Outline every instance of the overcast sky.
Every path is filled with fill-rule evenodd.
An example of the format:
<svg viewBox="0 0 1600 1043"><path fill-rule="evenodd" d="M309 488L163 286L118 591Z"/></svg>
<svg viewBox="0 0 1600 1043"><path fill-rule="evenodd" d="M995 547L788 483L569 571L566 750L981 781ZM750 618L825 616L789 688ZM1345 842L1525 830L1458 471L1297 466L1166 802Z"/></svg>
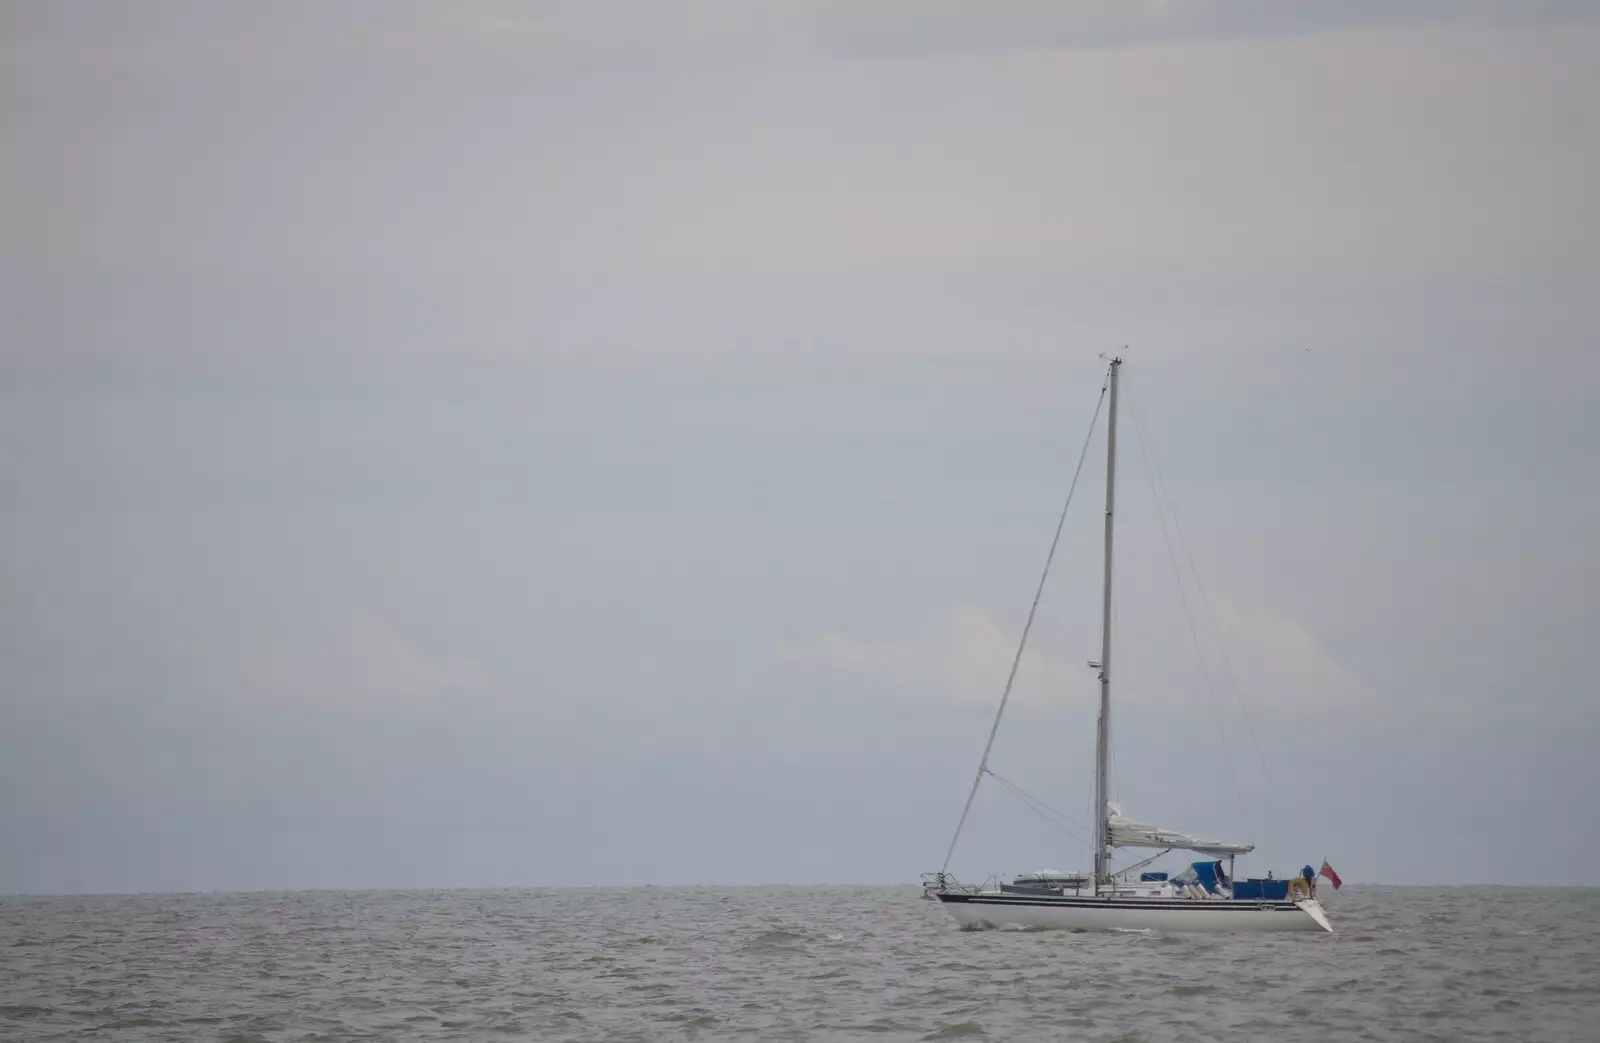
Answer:
<svg viewBox="0 0 1600 1043"><path fill-rule="evenodd" d="M1261 846L1250 867L1286 871L1325 856L1354 881L1580 883L1600 858L1595 586L1600 583L1600 21L1585 3L970 2L39 3L0 6L0 892L307 887L909 881L938 866L973 772L1111 351L1127 344L1119 551L1115 786L1130 816ZM1083 823L1092 779L1103 444L1097 437L993 763L1001 774ZM989 785L951 868L966 876L1088 864L1083 845ZM1154 503L1156 461L1202 584L1180 594Z"/></svg>

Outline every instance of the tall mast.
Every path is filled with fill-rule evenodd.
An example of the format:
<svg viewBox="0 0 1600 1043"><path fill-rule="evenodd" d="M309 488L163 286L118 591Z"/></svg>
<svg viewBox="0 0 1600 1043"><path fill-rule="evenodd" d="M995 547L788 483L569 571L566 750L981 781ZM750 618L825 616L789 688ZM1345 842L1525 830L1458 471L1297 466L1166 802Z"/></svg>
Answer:
<svg viewBox="0 0 1600 1043"><path fill-rule="evenodd" d="M1100 708L1097 730L1096 755L1096 834L1094 864L1095 889L1109 882L1109 801L1108 770L1110 719L1110 691L1112 636L1112 588L1118 382L1121 358L1111 358L1109 370L1109 409L1104 541L1104 572L1101 655L1099 662Z"/></svg>

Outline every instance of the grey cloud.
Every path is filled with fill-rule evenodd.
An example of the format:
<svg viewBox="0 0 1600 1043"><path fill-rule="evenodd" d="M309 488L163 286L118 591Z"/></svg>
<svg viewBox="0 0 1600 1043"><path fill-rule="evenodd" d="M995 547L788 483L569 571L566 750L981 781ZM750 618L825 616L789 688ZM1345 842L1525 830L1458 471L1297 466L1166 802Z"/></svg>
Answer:
<svg viewBox="0 0 1600 1043"><path fill-rule="evenodd" d="M1452 25L1507 25L1579 21L1594 18L1593 7L1576 0L1523 3L1510 2L1452 3L1448 0L1362 1L1350 3L1284 4L1263 0L1163 0L1060 3L1018 0L976 8L956 0L916 5L865 2L829 4L829 18L821 19L820 36L831 45L849 53L902 55L1008 49L1100 48L1310 34L1357 29Z"/></svg>
<svg viewBox="0 0 1600 1043"><path fill-rule="evenodd" d="M1581 0L1409 0L1284 4L1263 0L1071 0L999 0L980 9L954 0L861 0L783 0L756 6L725 0L689 0L670 9L642 0L609 3L604 9L581 3L443 5L423 2L348 5L281 4L252 11L225 11L191 0L167 0L132 11L115 5L25 6L12 13L12 61L97 62L103 67L275 70L281 75L298 74L340 61L394 61L424 65L528 63L539 69L591 70L802 59L835 53L862 57L952 54L1022 49L1074 49L1240 39L1376 28L1563 24L1592 20L1595 9Z"/></svg>
<svg viewBox="0 0 1600 1043"><path fill-rule="evenodd" d="M1058 57L1033 53L917 63L798 60L769 68L620 69L607 77L551 85L491 83L402 62L380 76L351 75L341 67L265 89L231 70L171 71L65 90L70 66L15 67L19 112L8 128L12 200L73 198L73 206L10 206L13 249L28 248L31 270L91 266L112 275L164 273L201 287L220 271L276 284L337 278L354 293L399 283L469 301L507 337L534 323L602 343L714 309L745 330L761 321L713 287L731 271L753 280L759 311L801 306L796 287L816 287L828 303L863 292L925 292L906 277L957 284L1003 270L1012 285L1190 280L1195 269L1222 265L1257 280L1290 274L1339 280L1352 268L1393 278L1478 277L1506 268L1546 277L1596 256L1593 209L1569 205L1600 175L1592 108L1594 26L1541 26L1511 32L1479 27L1424 36L1395 32ZM617 334L591 328L595 309L639 318Z"/></svg>

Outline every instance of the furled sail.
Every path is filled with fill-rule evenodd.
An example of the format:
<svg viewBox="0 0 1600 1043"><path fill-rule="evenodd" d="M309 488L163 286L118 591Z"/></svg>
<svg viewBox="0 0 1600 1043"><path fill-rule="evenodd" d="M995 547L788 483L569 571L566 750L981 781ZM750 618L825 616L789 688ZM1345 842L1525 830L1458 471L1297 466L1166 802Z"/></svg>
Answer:
<svg viewBox="0 0 1600 1043"><path fill-rule="evenodd" d="M1243 854L1253 850L1254 845L1225 843L1220 841L1200 839L1190 835L1131 820L1123 816L1119 804L1107 802L1110 844L1116 847L1165 848L1186 850L1216 856Z"/></svg>

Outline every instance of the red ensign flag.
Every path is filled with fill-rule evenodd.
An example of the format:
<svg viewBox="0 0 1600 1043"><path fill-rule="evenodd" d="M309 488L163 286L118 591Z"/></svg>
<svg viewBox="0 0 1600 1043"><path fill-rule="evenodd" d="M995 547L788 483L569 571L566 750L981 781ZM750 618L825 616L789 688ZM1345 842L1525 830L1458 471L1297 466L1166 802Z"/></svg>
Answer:
<svg viewBox="0 0 1600 1043"><path fill-rule="evenodd" d="M1319 875L1328 878L1336 891L1343 885L1341 879L1337 873L1324 858L1319 871Z"/></svg>

